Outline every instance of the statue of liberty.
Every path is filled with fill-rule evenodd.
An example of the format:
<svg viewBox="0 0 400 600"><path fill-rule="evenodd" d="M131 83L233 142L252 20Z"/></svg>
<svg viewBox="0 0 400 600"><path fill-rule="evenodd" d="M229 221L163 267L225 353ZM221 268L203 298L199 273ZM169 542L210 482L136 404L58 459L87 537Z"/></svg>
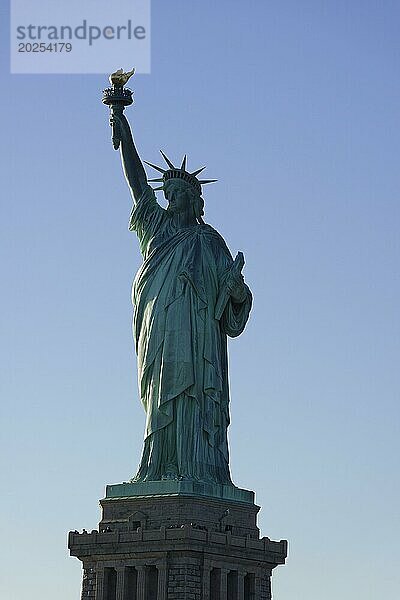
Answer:
<svg viewBox="0 0 400 600"><path fill-rule="evenodd" d="M178 168L163 154L166 168L147 163L161 174L157 179L149 180L135 146L130 127L121 107L111 106L111 118L114 134L114 148L119 146L125 176L134 200L128 228L138 236L143 262L133 282L132 299L134 308L133 329L138 362L138 380L140 396L146 415L145 437L140 465L133 481L186 480L208 483L231 484L227 436L229 421L229 397L227 347L227 336L236 337L244 330L252 304L252 295L241 274L244 261L241 252L234 261L221 235L202 220L204 205L201 186L213 180L198 180L201 169L191 172L186 169L186 155ZM155 192L148 181L159 181L167 203L166 210L157 203Z"/></svg>

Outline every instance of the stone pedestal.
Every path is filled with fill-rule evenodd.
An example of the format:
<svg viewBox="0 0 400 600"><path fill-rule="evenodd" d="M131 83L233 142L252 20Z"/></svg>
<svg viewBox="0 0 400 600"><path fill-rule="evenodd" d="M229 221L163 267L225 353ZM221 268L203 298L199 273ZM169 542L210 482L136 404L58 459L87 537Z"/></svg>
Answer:
<svg viewBox="0 0 400 600"><path fill-rule="evenodd" d="M278 564L284 564L287 553L287 541L275 542L266 537L260 538L256 520L259 507L254 504L254 493L231 486L210 486L170 481L145 484L120 484L107 487L106 497L101 501L102 515L98 530L80 533L76 531L69 534L70 554L83 562L82 600L269 600L271 596L270 582L272 571Z"/></svg>

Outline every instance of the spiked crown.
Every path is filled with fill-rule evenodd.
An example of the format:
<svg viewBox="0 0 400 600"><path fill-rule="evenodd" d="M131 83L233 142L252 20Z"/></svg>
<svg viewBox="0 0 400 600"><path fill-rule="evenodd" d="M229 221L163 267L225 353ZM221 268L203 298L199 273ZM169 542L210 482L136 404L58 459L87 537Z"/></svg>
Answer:
<svg viewBox="0 0 400 600"><path fill-rule="evenodd" d="M151 163L143 161L148 165L162 173L162 177L148 180L151 182L163 182L162 186L155 188L155 190L164 190L164 185L168 180L175 179L180 179L190 184L200 196L202 190L201 185L214 182L218 180L200 180L196 178L198 174L206 168L203 167L191 173L186 170L186 163L187 157L185 155L182 161L181 167L174 166L167 156L160 150L161 154L163 157L169 168L168 169L164 169Z"/></svg>

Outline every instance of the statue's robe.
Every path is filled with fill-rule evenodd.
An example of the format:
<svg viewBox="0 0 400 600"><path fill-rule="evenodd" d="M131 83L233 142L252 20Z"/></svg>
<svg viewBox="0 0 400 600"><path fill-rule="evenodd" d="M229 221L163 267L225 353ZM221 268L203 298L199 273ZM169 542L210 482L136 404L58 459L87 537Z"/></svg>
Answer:
<svg viewBox="0 0 400 600"><path fill-rule="evenodd" d="M246 285L246 299L241 303L234 303L227 293L227 303L220 319L215 319L215 309L218 298L226 292L225 280L232 265L232 257L222 237L210 225L195 225L178 229L171 214L158 205L153 191L148 185L132 211L129 229L137 233L144 261L134 280L132 295L134 308L133 328L138 360L138 380L141 401L147 415L142 459L135 481L153 481L165 478L179 478L207 482L230 483L227 429L229 422L229 401L227 347L227 335L234 337L242 333L248 318L252 301L251 293Z"/></svg>

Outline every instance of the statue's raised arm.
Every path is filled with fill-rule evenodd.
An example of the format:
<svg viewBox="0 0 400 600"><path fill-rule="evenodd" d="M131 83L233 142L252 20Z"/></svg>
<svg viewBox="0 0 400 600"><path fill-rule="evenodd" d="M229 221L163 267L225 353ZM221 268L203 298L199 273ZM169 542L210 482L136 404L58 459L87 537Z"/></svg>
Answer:
<svg viewBox="0 0 400 600"><path fill-rule="evenodd" d="M108 88L103 91L103 103L110 107L110 124L112 128L112 138L114 149L120 149L124 173L131 191L135 204L141 196L147 183L147 177L141 160L136 149L129 124L123 113L124 108L133 102L132 96L133 92L124 86L134 73L134 69L125 73L122 68L110 75L109 80L112 87Z"/></svg>
<svg viewBox="0 0 400 600"><path fill-rule="evenodd" d="M130 189L134 202L137 202L142 194L144 189L147 184L147 177L141 160L136 149L129 124L124 114L113 109L110 118L110 123L113 127L115 131L114 136L118 136L120 143L120 149L121 157L124 173Z"/></svg>

